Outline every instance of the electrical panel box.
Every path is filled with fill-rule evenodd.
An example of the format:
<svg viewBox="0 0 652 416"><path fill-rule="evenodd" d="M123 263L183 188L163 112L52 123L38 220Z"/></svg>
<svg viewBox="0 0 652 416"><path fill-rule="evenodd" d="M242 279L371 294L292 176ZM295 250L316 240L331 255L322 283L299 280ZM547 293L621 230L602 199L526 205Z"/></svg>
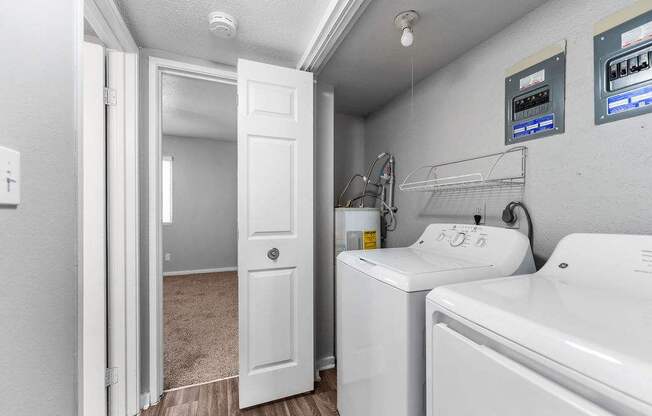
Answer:
<svg viewBox="0 0 652 416"><path fill-rule="evenodd" d="M505 144L507 145L563 133L565 126L564 108L565 104L565 72L566 62L565 41L548 48L533 56L517 64L507 71L507 76L505 80Z"/></svg>
<svg viewBox="0 0 652 416"><path fill-rule="evenodd" d="M652 11L645 11L637 7L631 7L596 24L594 36L594 102L595 124L603 124L652 112Z"/></svg>

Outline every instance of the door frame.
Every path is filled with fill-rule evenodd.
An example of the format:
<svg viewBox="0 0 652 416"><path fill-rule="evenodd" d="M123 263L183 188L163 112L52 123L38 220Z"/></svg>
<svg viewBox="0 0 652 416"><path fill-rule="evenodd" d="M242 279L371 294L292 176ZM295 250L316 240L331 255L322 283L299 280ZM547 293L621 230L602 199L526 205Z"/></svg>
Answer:
<svg viewBox="0 0 652 416"><path fill-rule="evenodd" d="M162 146L161 121L161 81L163 73L190 78L229 84L237 86L237 71L235 67L219 66L207 66L150 56L148 68L148 185L148 239L149 299L148 303L149 315L149 397L150 404L156 404L163 393L163 279L163 258L160 190Z"/></svg>
<svg viewBox="0 0 652 416"><path fill-rule="evenodd" d="M111 367L117 367L118 383L111 387L107 398L111 415L139 414L140 364L138 313L139 308L138 275L138 62L139 50L117 8L112 0L76 0L76 34L74 42L75 56L75 116L77 148L78 202L78 270L77 277L78 301L77 407L79 415L84 415L85 392L101 388L83 373L84 364L97 369ZM84 331L83 323L101 319L84 309L84 300L92 301L84 290L84 282L96 276L85 276L83 272L84 256L84 242L102 237L93 229L85 230L82 223L84 194L81 187L87 161L83 158L83 87L82 54L84 38L84 18L89 23L105 47L107 54L111 54L107 68L107 75L112 87L116 88L117 104L108 110L106 124L111 124L107 136L107 169L105 175L96 174L94 180L106 180L107 197L106 201L107 219L95 226L101 227L106 226L108 256L106 260L107 292L111 294L108 299L107 330L107 362L88 362L95 354L85 354L83 344L91 335Z"/></svg>

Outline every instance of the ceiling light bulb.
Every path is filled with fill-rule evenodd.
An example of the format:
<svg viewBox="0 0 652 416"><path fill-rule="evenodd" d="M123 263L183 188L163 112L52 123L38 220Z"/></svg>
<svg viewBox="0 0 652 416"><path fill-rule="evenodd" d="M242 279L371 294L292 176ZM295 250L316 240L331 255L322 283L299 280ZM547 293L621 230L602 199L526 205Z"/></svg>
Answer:
<svg viewBox="0 0 652 416"><path fill-rule="evenodd" d="M401 39L401 44L405 47L409 47L413 44L414 36L412 28L419 18L419 14L413 10L408 10L398 13L394 19L394 26L402 32Z"/></svg>
<svg viewBox="0 0 652 416"><path fill-rule="evenodd" d="M405 27L402 32L401 40L401 44L405 47L409 47L413 44L414 38L414 37L413 33L410 27Z"/></svg>

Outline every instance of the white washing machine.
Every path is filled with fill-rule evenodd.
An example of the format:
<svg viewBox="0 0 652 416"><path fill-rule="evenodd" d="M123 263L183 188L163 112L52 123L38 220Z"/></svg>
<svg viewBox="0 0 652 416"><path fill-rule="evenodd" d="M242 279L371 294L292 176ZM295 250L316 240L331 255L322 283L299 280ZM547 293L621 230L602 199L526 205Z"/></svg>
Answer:
<svg viewBox="0 0 652 416"><path fill-rule="evenodd" d="M544 267L535 274L454 285L435 289L427 296L427 376L428 416L458 415L543 416L599 416L614 415L633 416L652 415L652 236L572 234L562 240Z"/></svg>
<svg viewBox="0 0 652 416"><path fill-rule="evenodd" d="M446 224L431 224L413 246L401 248L343 252L337 257L336 310L337 369L338 409L341 416L409 416L425 414L425 296L435 286L535 271L528 239L518 231L494 227Z"/></svg>

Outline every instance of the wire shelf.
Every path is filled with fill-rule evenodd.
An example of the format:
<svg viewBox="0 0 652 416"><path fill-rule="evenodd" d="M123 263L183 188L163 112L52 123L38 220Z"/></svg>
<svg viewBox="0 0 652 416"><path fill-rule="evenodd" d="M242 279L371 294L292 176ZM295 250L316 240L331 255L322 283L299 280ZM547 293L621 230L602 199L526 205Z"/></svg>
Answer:
<svg viewBox="0 0 652 416"><path fill-rule="evenodd" d="M496 188L523 188L525 184L526 160L527 147L518 145L503 152L486 155L435 165L427 165L419 167L408 174L399 188L402 191L431 192L446 194L454 194L471 190L480 190ZM450 170L465 170L465 164L472 165L480 171L450 175L438 177L439 171ZM507 169L503 165L507 159L516 159L517 166Z"/></svg>

